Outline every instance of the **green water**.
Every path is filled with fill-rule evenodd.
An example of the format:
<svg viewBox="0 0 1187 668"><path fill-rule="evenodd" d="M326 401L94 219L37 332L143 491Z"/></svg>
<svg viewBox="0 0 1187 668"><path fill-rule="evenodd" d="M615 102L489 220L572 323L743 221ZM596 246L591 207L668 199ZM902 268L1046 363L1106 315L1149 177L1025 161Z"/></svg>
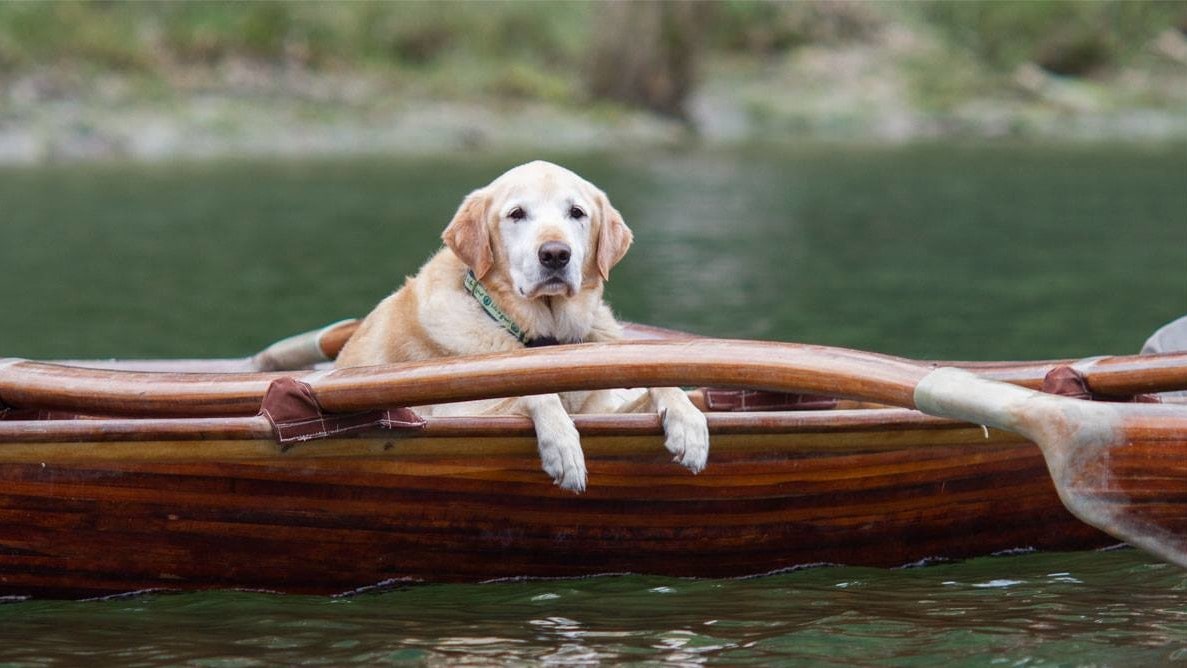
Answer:
<svg viewBox="0 0 1187 668"><path fill-rule="evenodd" d="M760 665L1152 665L1187 657L1187 574L1125 550L1111 553L1030 555L904 570L824 568L744 580L681 580L636 576L421 587L349 598L298 597L236 592L145 596L101 602L36 602L0 606L0 661L38 663L72 658L93 665L283 665L301 662L316 665L401 662L494 664L627 662L685 665L707 662Z"/></svg>
<svg viewBox="0 0 1187 668"><path fill-rule="evenodd" d="M775 151L555 157L604 187L635 231L637 244L616 272L607 292L621 317L709 334L827 343L918 357L981 359L1067 357L1135 351L1155 327L1187 311L1187 147L1108 147L936 146L869 149L816 146ZM1145 665L1187 659L1187 575L1129 550L1101 553L1005 556L905 570L823 568L745 580L673 580L639 576L424 587L340 599L230 592L141 596L101 602L23 602L0 606L0 665L254 665L267 664L592 662L871 665ZM440 231L465 193L526 157L460 157L417 161L375 160L0 169L0 357L244 356L280 336L366 311L436 248Z"/></svg>
<svg viewBox="0 0 1187 668"><path fill-rule="evenodd" d="M934 146L905 149L807 148L778 153L715 153L559 158L606 190L636 232L636 245L607 286L611 302L622 317L715 335L811 341L920 357L977 358L1076 356L1135 350L1155 326L1187 310L1187 146L1116 149ZM439 246L438 235L465 193L527 156L404 162L367 161L0 170L0 274L7 289L0 319L0 354L26 357L242 355L289 333L367 311Z"/></svg>

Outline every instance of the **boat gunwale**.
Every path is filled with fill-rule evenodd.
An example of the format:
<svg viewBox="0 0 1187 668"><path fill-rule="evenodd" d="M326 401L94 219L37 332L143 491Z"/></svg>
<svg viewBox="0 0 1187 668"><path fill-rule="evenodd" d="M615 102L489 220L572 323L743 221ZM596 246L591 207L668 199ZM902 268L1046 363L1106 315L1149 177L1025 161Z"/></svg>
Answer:
<svg viewBox="0 0 1187 668"><path fill-rule="evenodd" d="M45 443L169 440L274 440L274 431L267 419L261 416L246 417L127 418L90 417L38 420L0 420L0 447L9 443ZM769 435L811 433L895 432L913 430L935 430L971 427L965 422L929 416L914 410L888 407L793 411L751 412L707 412L706 417L712 435ZM473 416L437 417L427 416L422 427L403 430L366 429L355 434L334 437L348 439L394 439L412 437L434 438L461 437L478 439L500 437L531 437L535 431L529 418L517 416ZM658 436L663 434L660 418L654 413L632 414L580 414L572 417L582 436Z"/></svg>

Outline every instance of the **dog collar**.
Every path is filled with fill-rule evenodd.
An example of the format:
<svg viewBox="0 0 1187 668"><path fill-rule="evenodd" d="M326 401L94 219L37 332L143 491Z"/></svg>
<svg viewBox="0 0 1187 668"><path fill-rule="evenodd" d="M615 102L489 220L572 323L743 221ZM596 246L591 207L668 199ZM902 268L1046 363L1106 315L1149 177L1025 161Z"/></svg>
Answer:
<svg viewBox="0 0 1187 668"><path fill-rule="evenodd" d="M499 308L492 297L477 279L472 270L468 270L464 280L464 286L472 295L487 314L526 347L538 347L565 344L554 337L545 337L529 338L520 326L509 316Z"/></svg>

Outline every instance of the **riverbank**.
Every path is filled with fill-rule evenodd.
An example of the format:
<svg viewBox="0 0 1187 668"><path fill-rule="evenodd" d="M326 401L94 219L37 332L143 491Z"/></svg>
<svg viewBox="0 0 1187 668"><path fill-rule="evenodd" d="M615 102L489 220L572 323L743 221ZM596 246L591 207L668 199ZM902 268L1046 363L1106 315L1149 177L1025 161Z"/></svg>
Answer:
<svg viewBox="0 0 1187 668"><path fill-rule="evenodd" d="M47 72L23 77L10 86L0 118L0 165L112 159L151 160L313 155L424 154L545 148L580 151L608 145L638 144L649 145L677 144L688 137L682 125L644 112L607 106L591 110L540 101L472 100L409 93L390 86L382 77L364 74L320 74L234 62L201 76L210 80L188 88L159 88L155 82L115 74L61 85L61 73Z"/></svg>
<svg viewBox="0 0 1187 668"><path fill-rule="evenodd" d="M495 62L480 50L458 48L447 29L428 22L417 34L436 34L442 53L419 54L425 44L399 42L403 60L333 59L301 41L278 43L276 53L262 58L258 49L219 47L208 39L198 57L174 44L118 50L112 37L73 57L9 57L7 68L0 38L0 164L34 164L97 160L155 160L308 155L431 154L471 151L581 151L690 145L729 146L817 140L889 143L944 139L996 139L1078 141L1187 141L1187 35L1174 25L1150 31L1107 64L1073 76L1056 74L1029 58L991 60L955 46L935 24L913 19L912 5L825 5L828 15L797 19L800 43L782 47L708 48L698 57L698 84L686 102L687 118L682 120L591 97L582 88L578 55L558 51L552 61L531 54ZM553 26L589 14L588 5L547 5ZM848 7L844 20L861 25L846 36L820 29L823 21L839 22L834 7ZM483 9L511 23L524 20L522 5ZM294 33L292 21L260 31L264 35ZM738 34L757 41L752 23ZM138 11L135 4L116 6L121 13ZM326 11L314 5L292 11ZM450 30L476 29L448 24Z"/></svg>

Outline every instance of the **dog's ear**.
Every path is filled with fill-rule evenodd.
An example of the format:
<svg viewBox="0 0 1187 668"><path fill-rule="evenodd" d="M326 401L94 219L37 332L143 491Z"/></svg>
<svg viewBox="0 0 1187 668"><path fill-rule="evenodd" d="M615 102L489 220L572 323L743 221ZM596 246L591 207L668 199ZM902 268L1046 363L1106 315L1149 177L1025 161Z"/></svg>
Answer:
<svg viewBox="0 0 1187 668"><path fill-rule="evenodd" d="M493 252L486 223L489 197L485 190L476 190L464 199L451 222L442 234L443 241L465 264L473 270L476 278L481 279L489 272L494 262Z"/></svg>
<svg viewBox="0 0 1187 668"><path fill-rule="evenodd" d="M598 200L602 215L601 226L597 240L596 261L598 270L603 280L608 280L610 271L625 255L633 240L633 234L624 221L621 215L610 203L604 195L599 194Z"/></svg>

